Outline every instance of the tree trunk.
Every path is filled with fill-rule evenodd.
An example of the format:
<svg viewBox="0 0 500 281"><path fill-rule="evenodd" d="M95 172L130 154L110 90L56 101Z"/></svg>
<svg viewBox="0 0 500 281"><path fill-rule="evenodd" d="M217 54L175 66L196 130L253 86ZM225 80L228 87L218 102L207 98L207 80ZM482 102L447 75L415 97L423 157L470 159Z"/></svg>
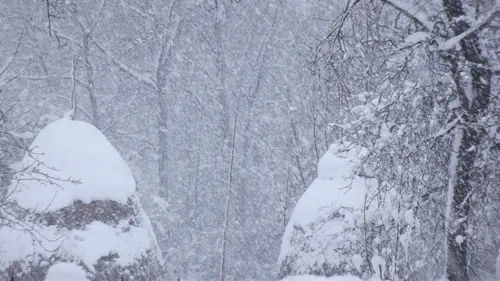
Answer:
<svg viewBox="0 0 500 281"><path fill-rule="evenodd" d="M168 171L168 133L167 128L168 114L166 102L166 96L161 90L157 90L157 96L159 109L158 124L158 152L159 156L158 161L158 171L160 186L159 194L163 199L168 200Z"/></svg>
<svg viewBox="0 0 500 281"><path fill-rule="evenodd" d="M165 64L167 59L171 59L168 56L170 52L167 48L165 40L163 41L157 63L156 76L156 87L157 101L159 113L157 120L158 132L158 174L160 187L159 194L163 199L168 200L168 172L169 174L168 165L168 124L168 105L167 96L164 89L166 82L166 72L169 70L168 65Z"/></svg>
<svg viewBox="0 0 500 281"><path fill-rule="evenodd" d="M216 87L218 95L219 107L220 123L219 123L222 130L222 144L223 142L222 153L225 154L227 147L227 143L230 136L230 124L229 109L228 98L226 88L226 71L225 52L223 30L223 25L222 27L224 12L224 3L220 3L216 0L215 2L216 8L216 13L214 29L216 44L216 72L217 82Z"/></svg>
<svg viewBox="0 0 500 281"><path fill-rule="evenodd" d="M83 34L83 49L84 59L87 77L87 88L89 95L90 105L91 103L92 121L93 125L100 129L100 119L97 100L95 93L95 86L93 76L93 68L90 61L90 47L89 43L90 39L90 35L84 30L82 30Z"/></svg>
<svg viewBox="0 0 500 281"><path fill-rule="evenodd" d="M228 183L227 182L228 190L226 200L225 212L224 217L224 223L222 232L222 236L221 257L220 266L219 281L224 281L226 272L225 267L226 259L227 237L229 217L229 210L231 202L232 192L232 187L233 171L235 151L235 143L237 120L237 115L235 115L234 122L232 137L231 146L231 150L229 170Z"/></svg>
<svg viewBox="0 0 500 281"><path fill-rule="evenodd" d="M489 106L491 91L490 87L491 75L487 60L482 56L477 35L472 33L460 42L461 49L459 55L463 56L470 70L470 83L472 91L468 96L464 89L463 76L460 72L468 68L460 67L459 60L453 53L451 57L451 71L454 77L457 92L459 97L462 119L456 130L456 144L452 153L457 153L450 159L450 177L455 180L450 180L447 213L447 226L446 276L449 281L469 281L468 273L467 252L469 244L468 237L469 216L471 207L471 199L473 190L472 185L474 168L478 152L477 148L480 143L481 135L477 122ZM471 27L464 19L465 14L461 0L443 0L443 5L455 36L461 34Z"/></svg>

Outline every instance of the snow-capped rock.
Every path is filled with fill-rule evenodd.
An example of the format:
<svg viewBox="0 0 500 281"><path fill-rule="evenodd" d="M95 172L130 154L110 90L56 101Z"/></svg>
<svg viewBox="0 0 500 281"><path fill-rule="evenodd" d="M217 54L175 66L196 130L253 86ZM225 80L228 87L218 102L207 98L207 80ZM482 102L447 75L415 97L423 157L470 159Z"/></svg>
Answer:
<svg viewBox="0 0 500 281"><path fill-rule="evenodd" d="M60 119L45 127L36 138L19 166L21 169L10 187L11 198L17 205L17 213L22 224L0 227L0 280L8 280L13 277L15 281L42 280L61 268L63 272L67 267L54 265L70 263L81 268L90 281L104 280L111 281L133 280L138 281L156 281L163 280L163 263L149 219L144 212L136 194L136 184L128 166L116 150L98 129L88 123L66 119Z"/></svg>

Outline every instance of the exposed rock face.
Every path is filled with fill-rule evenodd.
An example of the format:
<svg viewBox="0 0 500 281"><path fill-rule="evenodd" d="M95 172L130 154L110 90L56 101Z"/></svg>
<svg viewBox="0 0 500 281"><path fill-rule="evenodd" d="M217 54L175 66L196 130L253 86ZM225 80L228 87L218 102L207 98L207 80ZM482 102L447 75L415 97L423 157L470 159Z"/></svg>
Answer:
<svg viewBox="0 0 500 281"><path fill-rule="evenodd" d="M33 143L32 147L41 157L28 156L23 160L22 171L11 189L17 216L23 225L4 227L0 229L0 280L25 281L44 280L49 268L56 263L73 263L84 269L88 280L93 281L160 281L164 279L163 261L149 219L144 212L135 192L135 183L129 169L116 151L100 132L90 124L65 119L57 121L46 127ZM97 168L87 166L96 165L103 159L108 165ZM58 146L66 153L59 153ZM32 178L27 185L24 180ZM85 163L72 163L81 160ZM71 166L71 170L63 169ZM44 133L47 128L50 133ZM120 185L124 186L122 191Z"/></svg>

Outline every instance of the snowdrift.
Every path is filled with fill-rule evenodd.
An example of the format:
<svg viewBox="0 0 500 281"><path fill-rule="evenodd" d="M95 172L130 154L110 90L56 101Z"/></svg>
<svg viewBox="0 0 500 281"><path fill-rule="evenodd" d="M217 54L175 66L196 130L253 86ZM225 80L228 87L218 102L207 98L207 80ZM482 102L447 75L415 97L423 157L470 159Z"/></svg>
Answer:
<svg viewBox="0 0 500 281"><path fill-rule="evenodd" d="M163 280L163 263L149 219L145 214L136 194L136 184L128 166L116 150L99 130L88 123L66 119L61 119L50 124L41 131L18 167L18 175L10 187L11 198L15 204L16 215L21 223L0 228L0 280L14 280L18 281L31 280L59 280L57 276L66 276L72 272L76 275L66 280L105 280L110 281L133 280Z"/></svg>
<svg viewBox="0 0 500 281"><path fill-rule="evenodd" d="M360 175L356 168L367 151L362 148L345 143L346 144L333 144L319 162L318 167L318 177L308 188L298 202L287 225L283 238L279 260L279 278L298 275L307 275L334 276L352 274L359 274L362 261L360 256L352 256L356 252L355 245L358 240L357 225L362 225L362 221L369 212L367 199L371 192L375 190L377 185L374 180ZM310 280L296 277L284 279L288 281ZM315 280L338 280L332 279L320 278ZM354 279L338 279L342 280L356 280Z"/></svg>
<svg viewBox="0 0 500 281"><path fill-rule="evenodd" d="M360 278L352 276L335 276L327 278L328 277L321 276L307 275L303 275L301 276L294 276L288 277L282 280L283 281L362 281Z"/></svg>
<svg viewBox="0 0 500 281"><path fill-rule="evenodd" d="M298 276L293 276L287 277L281 280L282 281L362 281L364 280L356 276L348 275L333 276L329 277L312 275L300 275ZM383 281L379 278L374 276L374 277L367 279L370 281Z"/></svg>

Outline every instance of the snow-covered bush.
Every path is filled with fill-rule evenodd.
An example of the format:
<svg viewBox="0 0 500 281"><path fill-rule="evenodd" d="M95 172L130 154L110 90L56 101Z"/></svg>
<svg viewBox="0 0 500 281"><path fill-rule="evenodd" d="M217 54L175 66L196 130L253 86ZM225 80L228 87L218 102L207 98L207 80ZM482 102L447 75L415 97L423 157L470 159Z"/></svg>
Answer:
<svg viewBox="0 0 500 281"><path fill-rule="evenodd" d="M312 183L298 202L285 231L279 260L280 272L280 277L309 274L327 276L333 276L349 274L363 276L364 268L370 265L367 262L376 255L367 256L364 248L367 242L374 243L373 239L364 235L368 233L367 228L373 228L376 215L376 201L372 195L377 189L377 182L357 169L362 157L366 155L366 149L346 143L342 144L333 144L328 151L321 159L318 165L318 178Z"/></svg>

